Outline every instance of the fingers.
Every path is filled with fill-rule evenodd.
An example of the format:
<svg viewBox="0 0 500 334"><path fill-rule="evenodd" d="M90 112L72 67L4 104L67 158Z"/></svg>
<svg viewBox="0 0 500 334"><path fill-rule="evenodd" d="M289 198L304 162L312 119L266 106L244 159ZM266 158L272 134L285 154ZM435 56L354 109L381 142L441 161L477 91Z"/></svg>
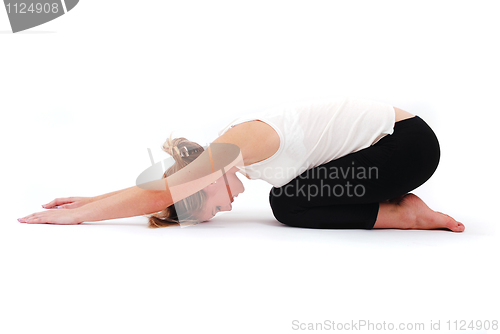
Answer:
<svg viewBox="0 0 500 334"><path fill-rule="evenodd" d="M28 215L24 217L18 219L19 222L24 223L29 223L34 221L38 221L39 217L38 217L37 213L33 213L33 214Z"/></svg>
<svg viewBox="0 0 500 334"><path fill-rule="evenodd" d="M35 214L33 214L20 218L18 218L18 221L24 223L26 223L28 219L29 219L33 218Z"/></svg>
<svg viewBox="0 0 500 334"><path fill-rule="evenodd" d="M18 221L22 223L33 224L48 224L67 225L71 224L72 225L81 223L73 214L72 210L45 210L47 211L38 212L18 219Z"/></svg>
<svg viewBox="0 0 500 334"><path fill-rule="evenodd" d="M31 224L45 224L43 223L50 224L57 224L56 222L52 222L42 215L40 215L37 213L35 213L22 218L19 218L18 221L22 223Z"/></svg>
<svg viewBox="0 0 500 334"><path fill-rule="evenodd" d="M59 202L61 202L61 199L57 198L48 203L41 206L43 207L49 209L47 208L52 208L57 205L59 205Z"/></svg>
<svg viewBox="0 0 500 334"><path fill-rule="evenodd" d="M42 207L47 209L54 208L60 208L61 205L73 202L73 198L71 197L67 197L69 198L57 198L50 202L46 204L42 205ZM58 206L60 207L55 207Z"/></svg>
<svg viewBox="0 0 500 334"><path fill-rule="evenodd" d="M72 202L73 203L65 204L53 207L53 209L70 209L75 208L77 207L76 203Z"/></svg>
<svg viewBox="0 0 500 334"><path fill-rule="evenodd" d="M26 223L29 224L38 224L42 223L41 218L30 218L26 220Z"/></svg>
<svg viewBox="0 0 500 334"><path fill-rule="evenodd" d="M18 221L22 223L29 223L27 224L34 223L43 223L43 214L41 213L33 213L22 218L18 218ZM46 212L48 212L47 210Z"/></svg>

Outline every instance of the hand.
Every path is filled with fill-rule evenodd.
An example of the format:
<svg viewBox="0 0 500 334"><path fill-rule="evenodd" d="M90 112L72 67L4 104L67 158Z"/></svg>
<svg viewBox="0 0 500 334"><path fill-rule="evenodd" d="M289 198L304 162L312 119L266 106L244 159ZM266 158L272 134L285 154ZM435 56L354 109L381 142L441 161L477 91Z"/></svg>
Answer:
<svg viewBox="0 0 500 334"><path fill-rule="evenodd" d="M55 209L72 209L80 207L93 201L93 197L69 197L65 198L57 198L47 204L42 205L43 208L48 209L54 208Z"/></svg>
<svg viewBox="0 0 500 334"><path fill-rule="evenodd" d="M79 217L78 213L78 209L72 209L62 210L52 209L46 211L38 212L18 219L18 221L22 223L35 224L49 224L70 225L79 224L83 222Z"/></svg>

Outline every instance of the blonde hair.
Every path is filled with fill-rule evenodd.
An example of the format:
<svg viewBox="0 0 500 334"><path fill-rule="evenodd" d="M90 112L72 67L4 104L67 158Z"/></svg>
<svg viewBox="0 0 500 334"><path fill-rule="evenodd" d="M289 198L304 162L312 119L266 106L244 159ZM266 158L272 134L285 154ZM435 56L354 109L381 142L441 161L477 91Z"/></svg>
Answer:
<svg viewBox="0 0 500 334"><path fill-rule="evenodd" d="M194 215L203 209L207 196L205 191L201 190L196 193L185 198L169 206L160 212L148 216L149 221L148 228L155 228L180 225L180 221L187 223L197 223L201 221ZM164 143L162 149L174 158L175 162L171 167L164 172L163 178L168 177L186 166L193 161L204 151L203 147L195 142L190 141L183 137L172 139L172 133L169 138Z"/></svg>

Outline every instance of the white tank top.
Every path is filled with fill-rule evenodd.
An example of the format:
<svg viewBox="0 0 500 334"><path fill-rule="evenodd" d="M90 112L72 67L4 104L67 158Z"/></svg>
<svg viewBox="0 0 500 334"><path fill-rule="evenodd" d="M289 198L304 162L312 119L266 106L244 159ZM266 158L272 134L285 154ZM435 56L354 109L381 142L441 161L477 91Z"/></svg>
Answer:
<svg viewBox="0 0 500 334"><path fill-rule="evenodd" d="M224 128L218 132L219 136L226 132L229 128L246 121L261 120L274 128L279 136L280 140L280 146L276 153L267 159L238 169L250 179L261 179L271 184L275 187L281 187L307 170L368 147L374 144L385 136L393 133L395 121L395 109L390 105L377 102L346 97L344 98L331 98L291 104L286 104L256 112L248 113L233 120Z"/></svg>

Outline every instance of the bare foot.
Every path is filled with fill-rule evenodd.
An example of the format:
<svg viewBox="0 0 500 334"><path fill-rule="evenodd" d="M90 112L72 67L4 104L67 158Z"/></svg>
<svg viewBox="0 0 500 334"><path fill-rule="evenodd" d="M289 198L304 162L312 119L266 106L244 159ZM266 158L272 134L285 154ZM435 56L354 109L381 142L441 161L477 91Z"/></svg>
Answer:
<svg viewBox="0 0 500 334"><path fill-rule="evenodd" d="M443 213L434 211L429 208L419 197L411 193L402 196L404 197L399 202L402 207L407 209L407 213L411 222L409 229L448 229L454 232L462 232L465 230L465 226L451 217Z"/></svg>

